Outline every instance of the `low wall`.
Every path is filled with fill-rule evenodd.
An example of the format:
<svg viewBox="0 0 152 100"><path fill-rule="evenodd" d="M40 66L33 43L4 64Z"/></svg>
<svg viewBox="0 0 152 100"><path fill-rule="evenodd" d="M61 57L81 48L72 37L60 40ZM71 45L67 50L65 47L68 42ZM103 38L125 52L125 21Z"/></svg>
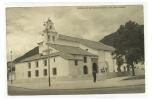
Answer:
<svg viewBox="0 0 152 100"><path fill-rule="evenodd" d="M51 81L53 82L58 81L72 81L87 80L93 80L93 78L92 74L87 74L89 75L84 75L74 76L70 76L56 77L51 77ZM111 72L107 73L97 74L97 80L105 80L106 79L118 77L130 75L130 73L126 72ZM15 80L14 79L13 84L23 83L24 84L28 83L26 84L32 84L30 83L35 84L39 84L43 83L46 84L44 83L48 84L48 77L44 77L46 78L38 78L28 79L24 80L26 79L22 80L24 79L20 80Z"/></svg>
<svg viewBox="0 0 152 100"><path fill-rule="evenodd" d="M14 80L13 79L13 83L36 83L41 82L39 83L43 82L44 83L48 81L48 78L44 77L46 78L38 78L26 79Z"/></svg>
<svg viewBox="0 0 152 100"><path fill-rule="evenodd" d="M143 69L135 69L135 74L138 75L145 75L145 70Z"/></svg>

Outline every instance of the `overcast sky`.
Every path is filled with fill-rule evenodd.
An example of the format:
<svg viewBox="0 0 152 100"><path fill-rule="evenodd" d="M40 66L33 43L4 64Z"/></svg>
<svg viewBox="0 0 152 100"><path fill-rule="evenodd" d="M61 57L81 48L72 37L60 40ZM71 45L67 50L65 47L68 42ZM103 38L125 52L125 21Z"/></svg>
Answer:
<svg viewBox="0 0 152 100"><path fill-rule="evenodd" d="M7 44L7 58L10 59L10 50L14 51L13 52L13 58L19 57L20 56L25 53L29 50L37 46L37 43L41 41L41 36L40 34L44 27L43 24L49 17L54 22L55 26L57 32L61 34L77 37L79 37L92 40L97 41L101 40L103 37L114 32L118 29L120 25L125 23L130 20L134 21L140 24L143 24L143 7L138 5L139 6L109 6L87 7L28 7L8 8L7 7L6 12Z"/></svg>

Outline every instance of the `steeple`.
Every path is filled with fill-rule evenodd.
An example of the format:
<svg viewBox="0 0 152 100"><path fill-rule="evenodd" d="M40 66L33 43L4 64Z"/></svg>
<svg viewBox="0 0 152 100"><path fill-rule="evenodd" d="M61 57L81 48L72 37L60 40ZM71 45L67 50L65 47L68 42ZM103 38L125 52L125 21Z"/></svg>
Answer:
<svg viewBox="0 0 152 100"><path fill-rule="evenodd" d="M50 31L55 32L56 32L55 29L54 24L50 19L49 17L48 19L45 23L44 21L45 30L43 31L47 31L52 32Z"/></svg>
<svg viewBox="0 0 152 100"><path fill-rule="evenodd" d="M45 27L43 31L43 33L44 39L43 37L44 41L43 39L44 42L54 44L58 37L58 34L55 29L54 24L50 19L49 17L48 20L44 23L44 27Z"/></svg>

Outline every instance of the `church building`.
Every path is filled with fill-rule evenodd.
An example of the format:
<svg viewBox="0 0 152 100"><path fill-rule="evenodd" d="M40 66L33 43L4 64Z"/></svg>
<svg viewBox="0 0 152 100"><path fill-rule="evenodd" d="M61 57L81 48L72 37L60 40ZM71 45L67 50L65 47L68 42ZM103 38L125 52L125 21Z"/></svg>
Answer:
<svg viewBox="0 0 152 100"><path fill-rule="evenodd" d="M115 63L115 61L112 56L112 52L114 51L114 48L110 46L103 44L103 43L85 39L74 37L64 35L59 33L55 30L54 23L49 19L44 24L45 28L42 35L43 41L39 42L37 47L36 47L15 60L15 75L14 82L44 82L48 83L48 79L49 77L49 81L56 80L84 79L88 77L92 77L93 67L93 65L95 65L97 69L97 76L99 76L105 73L112 73L117 71L117 67Z"/></svg>

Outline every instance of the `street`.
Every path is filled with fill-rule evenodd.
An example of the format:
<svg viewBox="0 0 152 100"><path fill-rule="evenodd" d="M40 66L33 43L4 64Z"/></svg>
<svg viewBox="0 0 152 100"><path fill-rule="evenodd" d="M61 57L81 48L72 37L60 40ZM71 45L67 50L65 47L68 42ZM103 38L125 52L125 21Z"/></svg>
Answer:
<svg viewBox="0 0 152 100"><path fill-rule="evenodd" d="M9 86L8 89L8 95L60 95L64 94L63 95L82 94L109 94L124 93L144 93L145 91L145 85L136 85L134 86L128 86L112 87L104 87L100 88L88 89L73 89L75 90L67 89L56 90L54 89L42 89L44 90L36 89L28 89L16 87L13 87Z"/></svg>

